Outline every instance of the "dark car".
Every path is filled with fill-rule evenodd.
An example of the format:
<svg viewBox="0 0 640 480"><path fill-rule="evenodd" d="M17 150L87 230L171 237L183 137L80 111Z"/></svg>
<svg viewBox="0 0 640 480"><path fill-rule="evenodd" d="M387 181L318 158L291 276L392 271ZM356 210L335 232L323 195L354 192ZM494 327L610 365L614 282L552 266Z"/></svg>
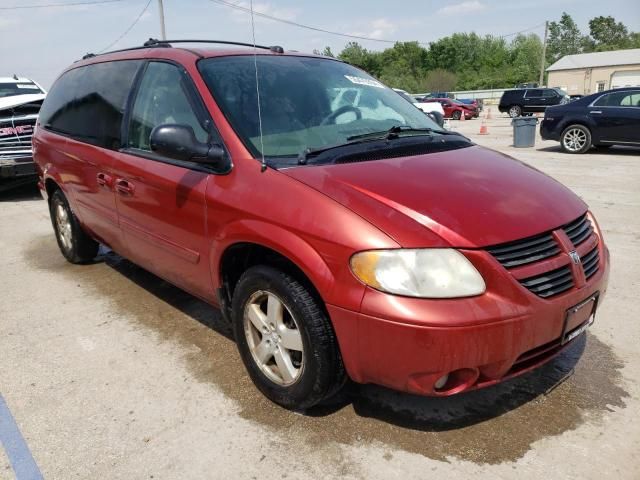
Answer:
<svg viewBox="0 0 640 480"><path fill-rule="evenodd" d="M569 98L566 92L558 88L525 88L523 89L506 90L501 97L498 108L500 112L507 112L511 118L520 116L524 114L530 114L538 112L544 112L547 107L567 102Z"/></svg>
<svg viewBox="0 0 640 480"><path fill-rule="evenodd" d="M568 153L586 153L592 146L605 148L614 145L632 145L640 146L640 87L628 87L593 94L567 104L551 107L546 110L545 117L541 123L540 132L543 139L559 141L564 151Z"/></svg>

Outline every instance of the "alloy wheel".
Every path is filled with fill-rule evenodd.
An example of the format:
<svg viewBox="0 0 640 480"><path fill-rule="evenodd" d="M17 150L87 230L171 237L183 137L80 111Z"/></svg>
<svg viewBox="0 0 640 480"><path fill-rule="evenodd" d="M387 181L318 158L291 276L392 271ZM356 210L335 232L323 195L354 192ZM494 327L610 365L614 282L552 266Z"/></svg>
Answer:
<svg viewBox="0 0 640 480"><path fill-rule="evenodd" d="M243 319L245 334L253 360L267 378L280 386L288 386L294 384L301 376L304 365L304 349L300 330L292 313L279 297L271 292L261 290L253 293L245 305Z"/></svg>
<svg viewBox="0 0 640 480"><path fill-rule="evenodd" d="M521 111L519 107L517 106L511 106L509 110L509 115L512 119L521 115Z"/></svg>
<svg viewBox="0 0 640 480"><path fill-rule="evenodd" d="M581 150L585 147L587 140L587 135L582 129L576 128L570 128L564 135L563 140L563 145L568 151L573 152L577 152Z"/></svg>
<svg viewBox="0 0 640 480"><path fill-rule="evenodd" d="M72 227L69 214L62 204L57 204L55 211L55 219L57 228L57 232L60 240L65 249L69 250L72 246L72 241L73 237L72 232Z"/></svg>

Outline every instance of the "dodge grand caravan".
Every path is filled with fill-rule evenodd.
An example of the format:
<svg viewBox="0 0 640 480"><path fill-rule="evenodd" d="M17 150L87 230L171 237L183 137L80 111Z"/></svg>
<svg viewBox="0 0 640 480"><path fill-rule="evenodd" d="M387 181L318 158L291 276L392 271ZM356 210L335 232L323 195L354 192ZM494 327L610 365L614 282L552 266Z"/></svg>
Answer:
<svg viewBox="0 0 640 480"><path fill-rule="evenodd" d="M279 47L178 48L180 43L149 41L145 47L84 58L60 74L43 105L33 142L42 194L48 201L53 227L61 253L73 264L93 260L101 243L162 278L219 307L233 327L240 355L254 383L268 398L288 408L307 408L336 393L348 378L423 395L442 396L485 387L526 372L548 361L587 329L606 290L609 259L597 222L585 203L557 181L509 157L478 146L459 134L444 131L399 95L359 69L331 58L285 52ZM331 105L332 92L346 88L359 90L360 104Z"/></svg>

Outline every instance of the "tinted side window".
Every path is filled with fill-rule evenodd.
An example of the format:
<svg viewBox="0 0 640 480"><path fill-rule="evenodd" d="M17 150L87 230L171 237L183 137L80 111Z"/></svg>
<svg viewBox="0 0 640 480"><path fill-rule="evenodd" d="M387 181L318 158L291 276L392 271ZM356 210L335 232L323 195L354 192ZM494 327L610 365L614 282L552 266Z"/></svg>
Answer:
<svg viewBox="0 0 640 480"><path fill-rule="evenodd" d="M543 95L542 96L546 98L556 98L559 96L557 92L555 90L551 89L546 89L542 91Z"/></svg>
<svg viewBox="0 0 640 480"><path fill-rule="evenodd" d="M632 107L640 107L640 91L633 91L631 92L627 92L627 95L623 97L620 103L621 106Z"/></svg>
<svg viewBox="0 0 640 480"><path fill-rule="evenodd" d="M118 149L121 145L121 124L127 98L136 73L141 61L130 60L95 64L71 70L63 75L55 84L45 102L41 111L40 122L44 127L53 131L68 135L80 141L111 149Z"/></svg>
<svg viewBox="0 0 640 480"><path fill-rule="evenodd" d="M632 106L640 106L637 102L640 100L640 92L632 91L627 91L623 92L618 92L606 94L602 96L594 102L594 106L598 106L600 107L605 106L609 107Z"/></svg>
<svg viewBox="0 0 640 480"><path fill-rule="evenodd" d="M540 89L531 89L526 91L526 97L529 98L536 97L540 97L544 96L542 94L543 91Z"/></svg>
<svg viewBox="0 0 640 480"><path fill-rule="evenodd" d="M198 140L205 143L209 137L194 110L199 107L191 104L190 87L180 69L172 64L160 62L150 62L141 81L131 116L128 146L134 148L150 151L149 138L151 132L154 127L164 124L178 124L191 126Z"/></svg>

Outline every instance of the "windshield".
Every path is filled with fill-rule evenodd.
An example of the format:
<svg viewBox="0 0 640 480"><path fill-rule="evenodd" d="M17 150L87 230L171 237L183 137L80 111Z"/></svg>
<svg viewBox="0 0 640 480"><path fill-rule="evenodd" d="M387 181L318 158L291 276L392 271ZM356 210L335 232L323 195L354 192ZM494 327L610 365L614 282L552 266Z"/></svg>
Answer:
<svg viewBox="0 0 640 480"><path fill-rule="evenodd" d="M201 60L198 67L218 104L239 136L256 157L285 157L296 156L307 149L317 149L346 143L348 139L358 135L386 131L395 126L440 130L439 126L398 94L359 69L335 60L307 57L258 55L256 59L259 79L264 152L261 151L260 130L257 105L256 78L253 56L240 56L220 57Z"/></svg>
<svg viewBox="0 0 640 480"><path fill-rule="evenodd" d="M39 87L33 83L29 82L19 82L17 83L0 83L0 98L12 96L22 95L29 94L38 94L42 93Z"/></svg>
<svg viewBox="0 0 640 480"><path fill-rule="evenodd" d="M564 97L568 96L568 93L562 89L560 88L555 88L555 89L560 95Z"/></svg>

